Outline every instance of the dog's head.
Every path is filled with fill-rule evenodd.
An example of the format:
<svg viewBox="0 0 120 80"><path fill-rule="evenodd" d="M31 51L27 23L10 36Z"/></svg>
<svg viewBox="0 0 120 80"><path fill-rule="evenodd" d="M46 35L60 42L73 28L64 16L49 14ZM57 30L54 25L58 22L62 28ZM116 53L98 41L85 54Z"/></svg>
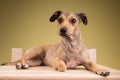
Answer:
<svg viewBox="0 0 120 80"><path fill-rule="evenodd" d="M65 13L61 11L57 11L55 12L54 12L52 16L51 16L49 20L51 21L49 22L54 22L56 19L58 22L59 32L62 37L68 37L73 36L73 35L78 27L78 26L82 21L84 25L88 25L86 24L88 23L86 15L83 13L77 13L79 14L73 13Z"/></svg>

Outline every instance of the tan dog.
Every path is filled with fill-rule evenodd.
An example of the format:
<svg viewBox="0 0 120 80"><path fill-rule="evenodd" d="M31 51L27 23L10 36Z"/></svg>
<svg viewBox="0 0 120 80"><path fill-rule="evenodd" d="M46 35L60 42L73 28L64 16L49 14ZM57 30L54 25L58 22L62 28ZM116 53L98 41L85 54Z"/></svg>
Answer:
<svg viewBox="0 0 120 80"><path fill-rule="evenodd" d="M104 76L108 76L110 72L109 72L95 64L91 59L88 52L83 43L82 40L80 31L79 26L80 23L83 22L83 24L87 25L87 18L85 14L83 13L75 14L77 13L65 13L61 11L56 11L50 18L50 22L54 22L56 19L58 22L59 33L62 38L61 43L53 45L44 46L40 46L29 49L26 53L25 57L15 62L9 63L10 64L16 64L17 62L16 68L20 68L25 69L29 67L27 66L34 66L45 65L50 66L57 70L61 72L64 72L66 69L73 68L82 64L85 68L93 72L94 72L99 75Z"/></svg>

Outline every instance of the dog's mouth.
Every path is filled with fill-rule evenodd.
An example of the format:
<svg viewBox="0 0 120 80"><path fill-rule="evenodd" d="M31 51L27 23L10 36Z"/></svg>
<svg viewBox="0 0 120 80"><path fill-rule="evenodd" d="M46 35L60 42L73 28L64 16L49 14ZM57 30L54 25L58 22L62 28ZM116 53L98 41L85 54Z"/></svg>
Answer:
<svg viewBox="0 0 120 80"><path fill-rule="evenodd" d="M59 33L60 36L68 40L71 40L71 33L70 35Z"/></svg>
<svg viewBox="0 0 120 80"><path fill-rule="evenodd" d="M60 33L59 34L60 36L65 37L68 35Z"/></svg>

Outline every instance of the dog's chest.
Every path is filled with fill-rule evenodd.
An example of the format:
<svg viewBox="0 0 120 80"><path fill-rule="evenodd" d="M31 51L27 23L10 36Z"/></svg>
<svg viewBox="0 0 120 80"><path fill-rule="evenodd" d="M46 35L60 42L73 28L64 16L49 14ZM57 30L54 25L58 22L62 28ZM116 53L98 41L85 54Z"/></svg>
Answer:
<svg viewBox="0 0 120 80"><path fill-rule="evenodd" d="M67 68L74 68L78 65L82 63L81 62L79 55L73 55L75 54L67 56L66 64Z"/></svg>
<svg viewBox="0 0 120 80"><path fill-rule="evenodd" d="M82 64L81 53L81 51L77 48L69 48L66 52L66 64L67 68L75 68L77 65ZM70 49L70 50L69 51L69 49Z"/></svg>
<svg viewBox="0 0 120 80"><path fill-rule="evenodd" d="M81 60L82 56L81 58L82 53L81 53L83 49L83 48L82 44L76 41L77 42L70 42L67 41L63 42L63 46L62 44L63 48L64 52L65 51L66 56L66 60L65 60L67 68L75 68L77 65L82 64L82 58Z"/></svg>

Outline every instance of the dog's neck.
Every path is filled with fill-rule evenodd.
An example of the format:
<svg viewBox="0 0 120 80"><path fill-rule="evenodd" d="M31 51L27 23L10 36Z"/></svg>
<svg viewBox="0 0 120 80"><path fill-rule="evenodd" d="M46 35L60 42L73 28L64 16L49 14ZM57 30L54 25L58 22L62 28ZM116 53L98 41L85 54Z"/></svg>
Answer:
<svg viewBox="0 0 120 80"><path fill-rule="evenodd" d="M83 44L80 32L80 29L76 29L76 30L74 34L69 37L71 38L63 38L62 41L62 47L65 51L66 52L67 51L68 53L68 51L72 53L81 52L83 50L84 46L84 44Z"/></svg>

